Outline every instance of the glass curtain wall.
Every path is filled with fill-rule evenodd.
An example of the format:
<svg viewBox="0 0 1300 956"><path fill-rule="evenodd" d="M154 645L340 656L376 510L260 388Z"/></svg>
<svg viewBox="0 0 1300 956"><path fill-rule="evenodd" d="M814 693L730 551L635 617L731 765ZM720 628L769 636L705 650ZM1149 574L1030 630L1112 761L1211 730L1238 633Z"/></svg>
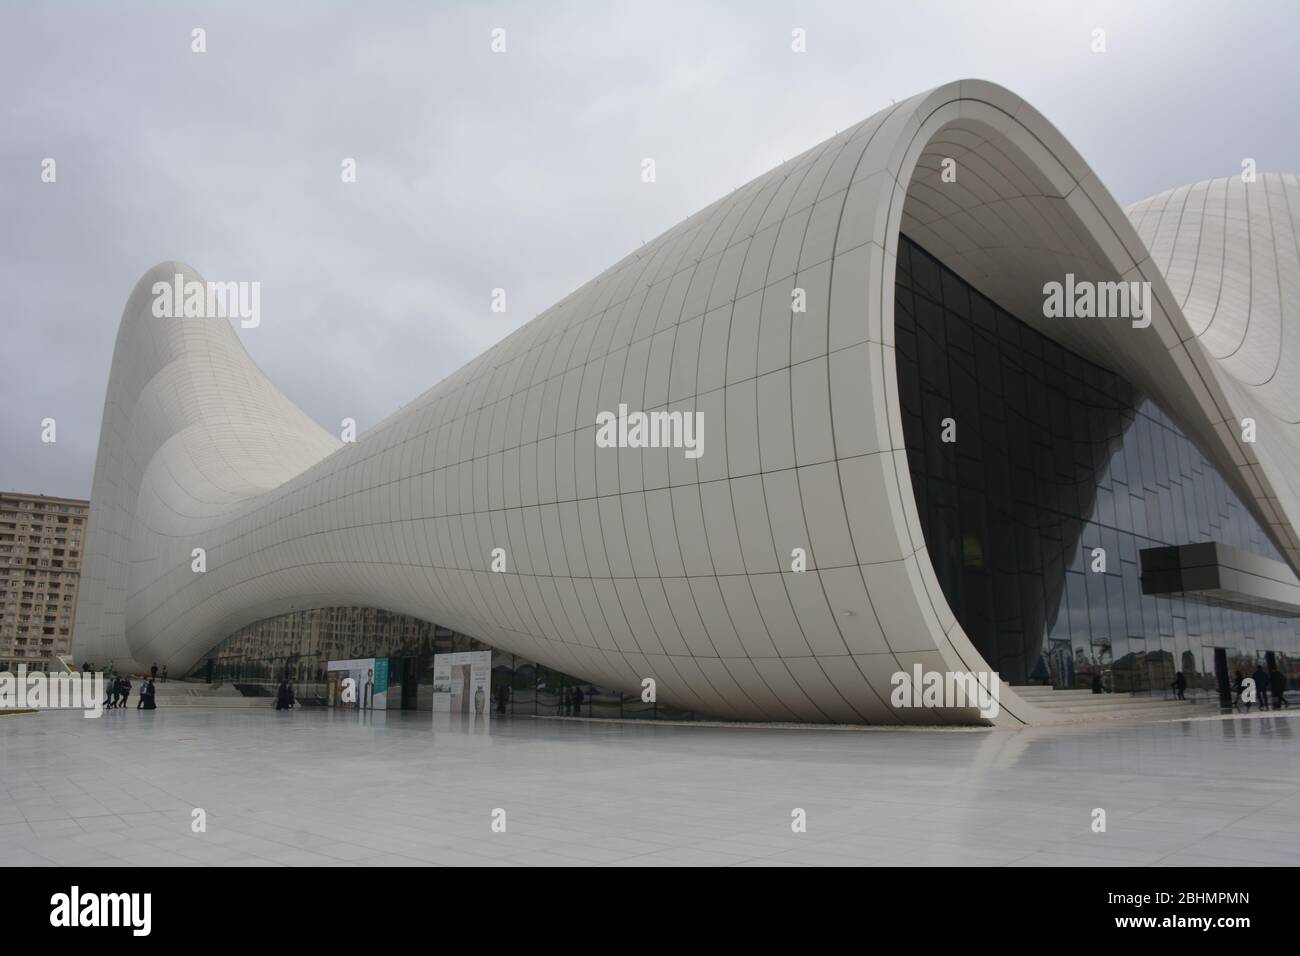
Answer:
<svg viewBox="0 0 1300 956"><path fill-rule="evenodd" d="M307 705L329 705L331 683L325 678L328 661L384 656L389 662L388 709L432 710L433 660L434 654L486 650L493 650L491 706L495 715L611 717L691 720L696 715L657 703L643 703L638 696L604 688L511 654L500 652L469 636L421 620L373 608L343 607L302 610L251 624L224 641L193 668L188 677L233 683L244 695L272 697L281 678L287 674L294 683L296 700Z"/></svg>
<svg viewBox="0 0 1300 956"><path fill-rule="evenodd" d="M1213 648L1226 648L1230 668L1248 674L1270 651L1293 683L1300 651L1296 620L1141 593L1138 551L1147 547L1217 541L1276 560L1283 560L1258 524L1211 464L1158 406L1117 375L1068 351L989 301L908 238L900 236L895 307L896 362L909 469L930 559L952 610L985 659L1012 683L1050 683L1059 687L1089 687L1096 672L1107 690L1164 692L1180 670L1193 688L1214 688ZM956 441L944 441L943 422L954 420ZM1104 551L1104 570L1094 554Z"/></svg>

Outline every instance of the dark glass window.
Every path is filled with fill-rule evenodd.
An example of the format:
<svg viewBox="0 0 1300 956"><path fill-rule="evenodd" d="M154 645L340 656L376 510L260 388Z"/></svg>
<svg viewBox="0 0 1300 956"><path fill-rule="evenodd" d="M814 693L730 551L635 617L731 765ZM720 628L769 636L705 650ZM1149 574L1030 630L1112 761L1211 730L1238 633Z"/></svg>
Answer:
<svg viewBox="0 0 1300 956"><path fill-rule="evenodd" d="M908 460L926 541L941 587L964 629L988 662L1012 683L1049 679L1058 686L1088 685L1097 670L1110 690L1162 690L1181 669L1193 687L1210 687L1214 677L1203 670L1216 644L1245 659L1270 650L1290 659L1300 654L1297 621L1141 595L1137 551L1146 547L1214 540L1281 561L1275 546L1216 470L1161 409L1118 375L1075 355L988 300L905 236L900 238L895 317L896 357ZM957 418L957 443L941 442L941 419ZM1093 571L1093 548L1105 548L1105 573Z"/></svg>

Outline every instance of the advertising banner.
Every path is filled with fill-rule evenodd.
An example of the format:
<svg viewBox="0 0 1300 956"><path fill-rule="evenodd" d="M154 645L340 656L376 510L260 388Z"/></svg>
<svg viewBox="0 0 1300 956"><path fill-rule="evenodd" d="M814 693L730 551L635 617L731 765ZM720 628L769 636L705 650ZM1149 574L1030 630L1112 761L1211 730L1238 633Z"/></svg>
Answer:
<svg viewBox="0 0 1300 956"><path fill-rule="evenodd" d="M434 671L433 704L434 713L448 713L486 721L490 719L492 651L477 651L435 655L433 659Z"/></svg>
<svg viewBox="0 0 1300 956"><path fill-rule="evenodd" d="M388 686L388 658L367 658L334 661L327 662L327 670L334 684L331 699L333 706L363 710L387 710L386 693Z"/></svg>

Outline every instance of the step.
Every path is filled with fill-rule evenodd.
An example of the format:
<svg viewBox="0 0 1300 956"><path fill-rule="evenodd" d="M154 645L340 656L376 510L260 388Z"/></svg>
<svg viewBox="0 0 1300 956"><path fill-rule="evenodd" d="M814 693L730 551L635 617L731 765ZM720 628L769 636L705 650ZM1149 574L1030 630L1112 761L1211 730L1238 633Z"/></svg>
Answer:
<svg viewBox="0 0 1300 956"><path fill-rule="evenodd" d="M1144 698L1116 697L1107 697L1051 699L1040 699L1031 701L1039 706L1054 707L1067 707L1073 709L1118 709L1152 707L1160 708L1177 707L1191 707L1201 703L1218 703L1209 699L1180 701Z"/></svg>
<svg viewBox="0 0 1300 956"><path fill-rule="evenodd" d="M1217 707L1180 709L1154 708L1102 710L1100 709L1077 711L1061 708L1046 708L1043 712L1064 717L1084 719L1117 717L1128 718L1146 718L1177 719L1219 712Z"/></svg>
<svg viewBox="0 0 1300 956"><path fill-rule="evenodd" d="M234 688L183 688L171 689L155 684L155 695L160 699L164 697L171 698L195 697L206 698L214 698L218 697L229 698L246 696ZM134 685L133 692L137 689L139 685Z"/></svg>
<svg viewBox="0 0 1300 956"><path fill-rule="evenodd" d="M1076 689L1056 690L1032 686L1030 687L1013 687L1014 691L1025 699L1037 702L1041 700L1069 700L1073 702L1084 700L1138 700L1152 702L1184 703L1199 699L1211 699L1207 697L1197 698L1189 696L1186 701L1178 701L1173 695L1123 692L1094 694L1090 689Z"/></svg>
<svg viewBox="0 0 1300 956"><path fill-rule="evenodd" d="M264 707L269 709L273 702L271 698L239 697L198 697L181 697L170 699L156 699L158 709L181 708L204 708L227 709L255 708ZM128 709L134 708L138 700L134 695L128 700Z"/></svg>
<svg viewBox="0 0 1300 956"><path fill-rule="evenodd" d="M1180 701L1171 696L1147 694L1093 694L1090 688L1056 689L1039 685L1015 687L1016 692L1029 703L1038 708L1053 721L1070 722L1085 722L1105 720L1130 720L1145 721L1175 719L1218 713L1218 698L1202 697Z"/></svg>
<svg viewBox="0 0 1300 956"><path fill-rule="evenodd" d="M1105 694L1095 695L1088 693L1081 695L1058 694L1060 695L1032 697L1026 699L1067 702L1073 704L1080 704L1096 702L1117 702L1121 701L1160 704L1170 704L1191 703L1197 700L1209 700L1218 698L1203 697L1195 698L1190 697L1182 701L1174 697L1122 694Z"/></svg>

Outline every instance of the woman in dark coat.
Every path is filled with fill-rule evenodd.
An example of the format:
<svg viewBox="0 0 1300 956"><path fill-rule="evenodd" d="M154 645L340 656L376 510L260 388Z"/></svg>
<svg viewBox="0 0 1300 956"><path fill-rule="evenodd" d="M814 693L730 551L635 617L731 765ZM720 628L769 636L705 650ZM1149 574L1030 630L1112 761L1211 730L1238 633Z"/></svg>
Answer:
<svg viewBox="0 0 1300 956"><path fill-rule="evenodd" d="M277 690L275 709L279 710L284 709L292 709L294 705L294 699L292 686L288 679L283 678Z"/></svg>

